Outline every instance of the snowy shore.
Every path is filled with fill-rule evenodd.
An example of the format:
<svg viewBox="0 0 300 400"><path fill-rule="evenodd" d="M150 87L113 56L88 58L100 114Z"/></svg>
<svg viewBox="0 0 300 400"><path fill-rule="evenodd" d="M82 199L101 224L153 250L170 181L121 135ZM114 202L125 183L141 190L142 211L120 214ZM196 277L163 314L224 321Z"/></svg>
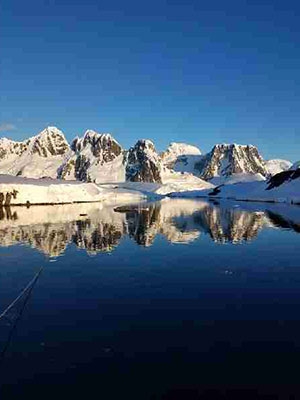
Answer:
<svg viewBox="0 0 300 400"><path fill-rule="evenodd" d="M30 179L5 175L0 175L0 206L42 204L58 204L104 202L112 205L133 203L148 200L159 200L166 197L189 198L202 198L229 199L239 201L264 202L296 204L300 204L300 179L291 177L280 177L275 179L286 179L282 182L278 182L270 186L270 181L263 180L239 182L235 183L233 178L233 183L216 186L197 178L193 179L183 176L181 181L176 175L176 179L170 179L163 184L157 183L128 182L98 185L93 183L85 183L77 181L69 181L49 179Z"/></svg>
<svg viewBox="0 0 300 400"><path fill-rule="evenodd" d="M213 190L207 190L183 192L175 192L169 195L170 197L183 198L200 198L205 197L219 199L227 199L239 201L262 202L277 203L300 204L300 181L299 179L285 182L278 187L268 189L268 182L264 181L248 182L242 182L215 187Z"/></svg>
<svg viewBox="0 0 300 400"><path fill-rule="evenodd" d="M23 205L62 204L79 203L102 202L109 202L115 204L146 200L146 195L140 192L121 189L115 190L113 187L109 188L104 188L92 183L85 183L77 181L67 181L47 179L30 179L4 175L0 175L0 206L19 205Z"/></svg>

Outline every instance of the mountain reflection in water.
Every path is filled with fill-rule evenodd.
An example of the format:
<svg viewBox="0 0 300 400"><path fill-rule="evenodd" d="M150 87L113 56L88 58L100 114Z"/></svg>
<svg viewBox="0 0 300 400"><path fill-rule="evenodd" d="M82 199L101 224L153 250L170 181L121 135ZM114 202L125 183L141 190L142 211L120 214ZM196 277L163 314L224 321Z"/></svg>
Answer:
<svg viewBox="0 0 300 400"><path fill-rule="evenodd" d="M151 246L157 235L163 235L170 243L190 243L199 238L202 233L209 235L213 241L220 243L237 243L248 242L254 239L263 228L272 228L291 229L300 233L300 208L296 206L274 205L236 205L228 203L220 204L208 202L182 199L168 199L155 203L145 203L133 206L119 207L115 210L100 203L47 206L0 208L0 246L11 246L19 243L28 245L52 257L62 255L69 244L74 244L80 249L85 249L89 255L111 251L119 244L123 236L127 236L134 240L138 245Z"/></svg>

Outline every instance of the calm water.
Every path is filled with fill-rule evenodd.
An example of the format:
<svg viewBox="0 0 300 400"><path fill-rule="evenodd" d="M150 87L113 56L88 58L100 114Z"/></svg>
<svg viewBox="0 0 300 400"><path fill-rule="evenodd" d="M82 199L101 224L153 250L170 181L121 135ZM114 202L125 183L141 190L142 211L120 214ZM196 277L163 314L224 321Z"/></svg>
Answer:
<svg viewBox="0 0 300 400"><path fill-rule="evenodd" d="M157 203L115 210L98 204L4 209L0 211L0 313L7 307L35 275L40 266L45 266L30 295L10 311L6 318L0 320L0 374L2 398L40 398L46 394L53 394L60 398L73 398L77 394L105 399L124 398L154 399L169 398L191 398L215 388L223 392L212 392L220 396L226 390L251 390L269 394L298 392L300 351L300 207L280 205L245 203L213 203L189 200L170 200Z"/></svg>

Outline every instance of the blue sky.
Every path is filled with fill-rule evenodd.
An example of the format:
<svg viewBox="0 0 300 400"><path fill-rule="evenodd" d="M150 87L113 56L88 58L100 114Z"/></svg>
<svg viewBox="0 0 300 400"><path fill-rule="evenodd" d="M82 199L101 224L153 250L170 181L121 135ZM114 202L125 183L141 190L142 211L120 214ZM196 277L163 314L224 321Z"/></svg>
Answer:
<svg viewBox="0 0 300 400"><path fill-rule="evenodd" d="M257 145L265 158L279 157L294 160L300 159L299 149L300 139L300 5L298 1L214 0L207 1L195 0L168 1L104 0L2 0L0 6L0 134L19 140L37 133L48 125L54 125L63 130L69 140L89 128L102 132L111 132L123 146L128 147L139 138L151 138L160 151L171 141L183 141L198 145L206 153L217 142L251 143Z"/></svg>

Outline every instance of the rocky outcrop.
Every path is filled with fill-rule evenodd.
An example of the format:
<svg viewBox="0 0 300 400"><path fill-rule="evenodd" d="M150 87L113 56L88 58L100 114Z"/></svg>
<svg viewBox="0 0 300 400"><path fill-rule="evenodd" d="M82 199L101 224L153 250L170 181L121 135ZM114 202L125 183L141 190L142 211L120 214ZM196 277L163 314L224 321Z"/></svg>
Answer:
<svg viewBox="0 0 300 400"><path fill-rule="evenodd" d="M101 134L88 129L82 138L75 138L71 145L71 153L59 169L58 173L58 177L62 179L68 179L99 183L124 181L125 174L124 157L124 151L117 141L109 134Z"/></svg>
<svg viewBox="0 0 300 400"><path fill-rule="evenodd" d="M267 183L268 185L266 189L266 190L270 190L279 187L285 183L295 181L293 180L300 179L300 168L296 168L298 169L289 169L291 170L281 172L271 177Z"/></svg>
<svg viewBox="0 0 300 400"><path fill-rule="evenodd" d="M240 174L244 173L251 174L260 174L264 176L268 176L268 172L265 166L265 162L259 153L256 147L251 145L223 144L218 144L213 147L212 151L205 156L201 161L199 161L195 167L199 172L201 178L209 180L215 177L227 177L234 174Z"/></svg>
<svg viewBox="0 0 300 400"><path fill-rule="evenodd" d="M149 140L139 140L134 147L131 147L127 154L126 159L126 180L134 182L151 182L162 183L162 174L163 168L161 159L155 148L154 144Z"/></svg>

